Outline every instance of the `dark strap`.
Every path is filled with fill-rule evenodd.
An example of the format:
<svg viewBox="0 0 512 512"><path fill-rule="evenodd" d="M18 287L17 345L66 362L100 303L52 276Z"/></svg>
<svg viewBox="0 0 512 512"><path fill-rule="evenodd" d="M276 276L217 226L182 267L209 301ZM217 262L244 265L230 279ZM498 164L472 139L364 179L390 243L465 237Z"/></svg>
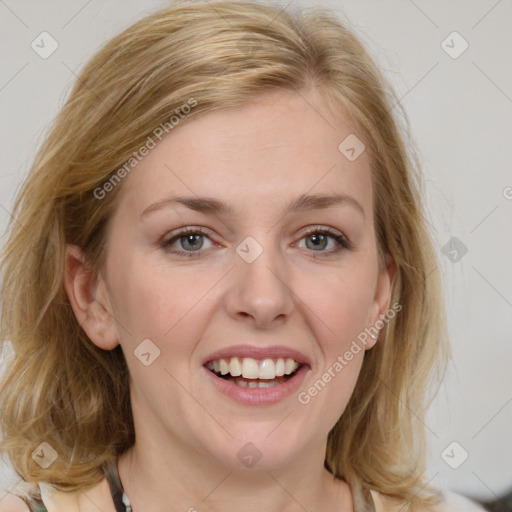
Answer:
<svg viewBox="0 0 512 512"><path fill-rule="evenodd" d="M125 497L125 500L129 502L127 499L118 474L117 465L115 461L114 461L107 465L105 472L106 476L109 486L113 501L115 506L116 512L131 512L131 507L127 507L123 501L123 497Z"/></svg>
<svg viewBox="0 0 512 512"><path fill-rule="evenodd" d="M129 500L125 494L119 476L116 462L114 461L107 465L104 472L108 483L113 501L115 506L116 512L132 512ZM40 494L35 496L30 496L19 494L13 493L24 501L28 507L30 512L48 512L46 507L41 498Z"/></svg>
<svg viewBox="0 0 512 512"><path fill-rule="evenodd" d="M45 506L42 501L42 500L36 498L34 499L30 499L24 496L17 495L19 498L23 500L26 505L27 505L30 512L47 512L47 510Z"/></svg>

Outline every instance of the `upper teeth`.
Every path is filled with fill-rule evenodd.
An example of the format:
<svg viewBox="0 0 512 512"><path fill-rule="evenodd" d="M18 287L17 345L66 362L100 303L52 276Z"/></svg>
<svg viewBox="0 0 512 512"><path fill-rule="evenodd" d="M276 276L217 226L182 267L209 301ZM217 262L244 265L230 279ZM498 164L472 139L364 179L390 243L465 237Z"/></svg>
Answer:
<svg viewBox="0 0 512 512"><path fill-rule="evenodd" d="M234 377L242 376L249 379L273 379L280 376L292 374L299 366L299 363L290 358L265 359L261 361L256 360L252 358L243 358L233 357L228 359L223 358L218 360L210 361L207 365L208 369L220 372L223 376L229 373Z"/></svg>

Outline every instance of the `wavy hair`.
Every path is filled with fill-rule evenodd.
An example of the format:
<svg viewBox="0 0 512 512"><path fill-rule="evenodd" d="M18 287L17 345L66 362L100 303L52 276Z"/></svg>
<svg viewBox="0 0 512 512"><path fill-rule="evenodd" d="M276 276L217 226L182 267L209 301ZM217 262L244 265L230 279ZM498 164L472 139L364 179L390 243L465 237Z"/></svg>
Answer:
<svg viewBox="0 0 512 512"><path fill-rule="evenodd" d="M129 396L129 374L121 346L106 352L93 344L78 324L64 290L64 251L67 244L76 244L85 251L97 271L103 269L107 228L122 181L99 201L96 193L133 155L160 124L167 122L175 110L193 98L198 102L181 124L214 110L240 106L269 91L319 89L331 108L347 113L367 144L371 165L376 233L381 265L386 254L394 260L397 271L391 299L403 308L381 331L379 342L366 353L361 373L347 407L329 434L324 466L337 477L402 501L412 509L433 505L439 497L425 483L425 431L422 420L444 369L448 350L444 306L432 236L424 219L420 167L411 146L405 115L399 109L394 93L358 38L331 11L321 8L292 10L246 1L179 1L136 22L102 47L81 71L37 155L15 203L8 241L2 255L2 343L12 342L13 353L0 388L2 451L8 454L17 473L28 482L46 481L68 492L94 485L103 478L102 467L136 441ZM58 452L58 460L43 470L30 455L45 440Z"/></svg>

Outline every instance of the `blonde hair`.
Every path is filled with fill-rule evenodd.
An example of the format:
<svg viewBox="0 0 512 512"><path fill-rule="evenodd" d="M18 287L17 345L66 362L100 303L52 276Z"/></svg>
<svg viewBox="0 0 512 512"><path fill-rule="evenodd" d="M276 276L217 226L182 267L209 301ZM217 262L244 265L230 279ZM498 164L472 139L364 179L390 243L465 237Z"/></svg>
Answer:
<svg viewBox="0 0 512 512"><path fill-rule="evenodd" d="M10 236L3 255L2 341L11 340L14 352L0 389L2 445L20 476L29 482L46 481L67 492L87 487L103 479L102 466L132 445L135 437L129 397L128 370L120 345L108 352L94 345L78 324L64 290L64 251L66 244L76 244L86 252L97 271L103 267L106 231L122 181L100 200L94 194L142 147L159 124L167 123L175 110L193 98L197 103L180 123L188 123L200 114L244 104L266 91L320 89L332 108L345 111L365 140L371 157L376 235L383 265L385 254L397 264L391 302L401 304L402 311L386 324L375 347L365 354L362 370L348 406L328 436L325 465L335 476L393 497L413 508L435 504L436 494L425 486L425 431L422 423L434 377L444 371L442 352L446 340L444 308L432 240L423 217L419 166L404 144L398 122L392 117L396 98L360 42L329 10L319 8L296 12L250 2L178 2L135 23L105 45L85 66L38 154L15 204ZM59 458L47 469L41 468L30 455L45 440L57 451Z"/></svg>

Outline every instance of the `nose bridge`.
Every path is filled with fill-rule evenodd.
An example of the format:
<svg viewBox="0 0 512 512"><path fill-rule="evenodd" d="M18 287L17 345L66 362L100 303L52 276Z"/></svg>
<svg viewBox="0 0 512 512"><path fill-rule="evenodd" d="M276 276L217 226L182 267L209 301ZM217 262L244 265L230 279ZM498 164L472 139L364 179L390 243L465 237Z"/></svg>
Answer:
<svg viewBox="0 0 512 512"><path fill-rule="evenodd" d="M273 242L272 232L258 235L259 242L254 236L248 236L237 246L236 251L238 260L236 270L233 274L234 284L231 289L227 304L231 315L238 317L252 317L255 322L260 325L270 325L276 318L283 318L289 315L293 307L293 297L287 281L288 274L284 258L280 253L278 245Z"/></svg>

